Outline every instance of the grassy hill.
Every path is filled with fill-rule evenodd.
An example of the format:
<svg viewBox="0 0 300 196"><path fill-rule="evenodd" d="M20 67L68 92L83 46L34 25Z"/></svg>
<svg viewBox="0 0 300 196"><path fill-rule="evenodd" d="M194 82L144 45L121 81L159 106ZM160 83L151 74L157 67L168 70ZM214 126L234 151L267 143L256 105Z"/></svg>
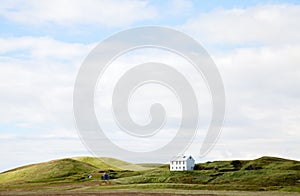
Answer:
<svg viewBox="0 0 300 196"><path fill-rule="evenodd" d="M196 164L194 171L175 172L168 169L168 164L159 168L150 170L139 175L130 176L116 179L114 181L124 185L139 184L159 184L163 187L167 187L175 184L182 187L187 187L190 189L237 190L254 190L258 191L265 190L277 190L296 191L300 192L300 162L296 161L273 157L264 157L254 160L248 160L218 161Z"/></svg>
<svg viewBox="0 0 300 196"><path fill-rule="evenodd" d="M129 163L118 159L106 157L99 157L101 158L93 157L75 157L74 160L76 160L87 163L96 167L103 170L126 170L137 171L146 170L150 168L148 167L144 167L141 165Z"/></svg>
<svg viewBox="0 0 300 196"><path fill-rule="evenodd" d="M89 164L97 168L104 170L108 170L110 169L115 170L119 170L119 168L113 166L108 164L100 158L92 157L74 157L76 158L72 158L72 159L82 162Z"/></svg>
<svg viewBox="0 0 300 196"><path fill-rule="evenodd" d="M164 164L158 163L138 163L140 164L135 164L141 166L144 168L152 169L164 166Z"/></svg>
<svg viewBox="0 0 300 196"><path fill-rule="evenodd" d="M98 168L92 165L82 162L71 159L62 159L60 160L56 160L48 162L30 165L18 168L4 172L0 174L0 184L13 184L32 183L36 182L40 183L45 182L57 182L55 183L74 181L74 179L79 179L86 175L89 173L95 172Z"/></svg>
<svg viewBox="0 0 300 196"><path fill-rule="evenodd" d="M24 183L43 182L69 182L78 181L86 178L89 174L111 170L121 171L126 170L135 171L139 171L149 169L148 168L133 164L123 161L117 159L104 157L100 158L92 157L77 157L73 158L70 158L55 160L48 162L29 165L17 168L4 172L0 174L0 184Z"/></svg>
<svg viewBox="0 0 300 196"><path fill-rule="evenodd" d="M26 166L5 172L0 174L0 193L2 188L16 188L34 186L35 188L50 185L56 187L65 184L69 184L73 189L85 187L87 189L117 189L121 188L130 189L185 189L190 190L194 189L219 190L250 190L254 191L271 190L289 191L300 192L300 162L286 159L271 157L264 157L253 160L216 161L196 164L194 171L174 172L169 171L168 165L154 164L144 164L138 165L111 158L76 157L71 159L64 159ZM100 179L103 171L108 172L111 178L108 184ZM93 174L92 180L87 178L88 174ZM106 164L111 162L113 166ZM154 165L159 167L153 169Z"/></svg>

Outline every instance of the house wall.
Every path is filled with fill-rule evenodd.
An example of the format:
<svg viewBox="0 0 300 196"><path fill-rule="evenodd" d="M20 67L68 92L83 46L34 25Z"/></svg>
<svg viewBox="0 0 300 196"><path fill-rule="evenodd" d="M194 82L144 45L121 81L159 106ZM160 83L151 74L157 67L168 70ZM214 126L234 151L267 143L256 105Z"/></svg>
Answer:
<svg viewBox="0 0 300 196"><path fill-rule="evenodd" d="M170 164L170 171L177 171L192 170L194 169L194 166L195 162L193 158L188 158L187 160L183 161L177 161L177 165L176 163L176 159L175 161L171 161Z"/></svg>
<svg viewBox="0 0 300 196"><path fill-rule="evenodd" d="M194 159L187 159L187 170L193 170L194 168L195 163Z"/></svg>
<svg viewBox="0 0 300 196"><path fill-rule="evenodd" d="M177 165L175 160L174 162L173 160L173 164L171 160L170 169L172 171L180 171L187 170L187 162L185 161L177 161Z"/></svg>

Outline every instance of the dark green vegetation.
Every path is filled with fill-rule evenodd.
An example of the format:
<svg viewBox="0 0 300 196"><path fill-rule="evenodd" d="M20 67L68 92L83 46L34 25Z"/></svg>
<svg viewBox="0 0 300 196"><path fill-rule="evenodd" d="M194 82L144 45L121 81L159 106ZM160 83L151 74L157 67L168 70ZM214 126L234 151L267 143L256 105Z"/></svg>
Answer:
<svg viewBox="0 0 300 196"><path fill-rule="evenodd" d="M255 191L281 191L300 192L300 162L291 160L271 157L263 157L255 160L243 161L236 160L232 161L218 161L196 164L194 171L174 172L170 172L168 165L154 164L132 164L112 158L106 158L79 157L71 159L64 159L26 166L14 169L0 174L0 192L6 191L55 190L93 190L142 189L170 189L193 190L232 190ZM104 172L108 172L112 180L104 181L100 178ZM94 176L90 179L87 177L90 173ZM106 163L113 163L112 167Z"/></svg>

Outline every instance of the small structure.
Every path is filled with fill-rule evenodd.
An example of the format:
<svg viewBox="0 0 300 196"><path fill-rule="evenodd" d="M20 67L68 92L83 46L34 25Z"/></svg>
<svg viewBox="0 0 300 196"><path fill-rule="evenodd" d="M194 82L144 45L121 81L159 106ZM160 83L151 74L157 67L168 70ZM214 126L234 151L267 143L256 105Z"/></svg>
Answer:
<svg viewBox="0 0 300 196"><path fill-rule="evenodd" d="M191 156L187 156L181 155L183 156L177 156L171 159L170 164L170 171L178 171L193 170L194 168L195 162L194 158L190 155Z"/></svg>
<svg viewBox="0 0 300 196"><path fill-rule="evenodd" d="M103 180L109 180L109 175L105 172L102 177Z"/></svg>
<svg viewBox="0 0 300 196"><path fill-rule="evenodd" d="M89 174L88 177L90 179L93 177L92 174Z"/></svg>

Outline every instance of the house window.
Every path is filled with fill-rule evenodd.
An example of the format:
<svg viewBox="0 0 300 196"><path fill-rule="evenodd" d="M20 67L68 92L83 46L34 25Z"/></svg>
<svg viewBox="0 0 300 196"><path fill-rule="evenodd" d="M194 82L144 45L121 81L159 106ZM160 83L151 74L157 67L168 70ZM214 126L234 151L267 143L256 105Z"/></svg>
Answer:
<svg viewBox="0 0 300 196"><path fill-rule="evenodd" d="M173 170L173 167L172 168Z"/></svg>
<svg viewBox="0 0 300 196"><path fill-rule="evenodd" d="M183 166L183 170L185 170L185 166Z"/></svg>
<svg viewBox="0 0 300 196"><path fill-rule="evenodd" d="M178 168L181 169L181 167Z"/></svg>
<svg viewBox="0 0 300 196"><path fill-rule="evenodd" d="M177 167L176 168L177 170Z"/></svg>
<svg viewBox="0 0 300 196"><path fill-rule="evenodd" d="M179 164L181 164L181 161L179 161Z"/></svg>

